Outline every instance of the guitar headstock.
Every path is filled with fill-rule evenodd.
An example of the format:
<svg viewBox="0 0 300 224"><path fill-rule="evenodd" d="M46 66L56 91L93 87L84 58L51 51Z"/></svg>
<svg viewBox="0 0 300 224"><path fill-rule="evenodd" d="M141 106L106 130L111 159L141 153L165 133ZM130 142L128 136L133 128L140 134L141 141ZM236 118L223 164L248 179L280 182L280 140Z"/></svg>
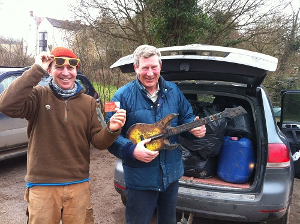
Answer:
<svg viewBox="0 0 300 224"><path fill-rule="evenodd" d="M226 108L223 112L223 116L229 118L233 118L235 116L243 114L247 114L247 111L241 106L237 106L239 107L231 108Z"/></svg>

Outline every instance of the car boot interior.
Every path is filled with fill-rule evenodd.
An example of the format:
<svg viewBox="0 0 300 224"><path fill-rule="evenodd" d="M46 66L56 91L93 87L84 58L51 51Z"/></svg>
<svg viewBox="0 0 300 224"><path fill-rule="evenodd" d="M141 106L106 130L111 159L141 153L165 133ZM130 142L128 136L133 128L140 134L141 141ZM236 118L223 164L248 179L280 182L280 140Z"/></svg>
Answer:
<svg viewBox="0 0 300 224"><path fill-rule="evenodd" d="M250 187L254 179L256 168L257 155L255 143L255 132L251 106L246 100L237 98L219 95L199 94L184 94L192 106L194 114L202 118L208 117L223 112L226 108L231 109L241 106L246 110L247 114L240 114L230 118L224 118L212 121L206 124L206 135L202 138L197 138L187 133L181 134L179 137L184 164L184 176L181 181L185 183L193 182L193 184L216 186L222 186L245 189Z"/></svg>

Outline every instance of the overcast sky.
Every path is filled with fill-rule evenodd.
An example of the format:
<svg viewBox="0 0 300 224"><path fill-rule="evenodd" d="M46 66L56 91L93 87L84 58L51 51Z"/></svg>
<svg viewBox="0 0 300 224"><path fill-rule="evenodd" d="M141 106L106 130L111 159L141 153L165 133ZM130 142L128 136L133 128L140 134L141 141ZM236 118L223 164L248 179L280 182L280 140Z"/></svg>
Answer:
<svg viewBox="0 0 300 224"><path fill-rule="evenodd" d="M74 4L76 0L52 0L48 1L34 0L0 0L0 36L16 38L21 38L23 33L28 29L30 11L33 11L34 16L44 17L48 17L62 20L71 19L71 14L68 5L72 3Z"/></svg>
<svg viewBox="0 0 300 224"><path fill-rule="evenodd" d="M72 14L69 9L68 5L73 4L77 1L73 0L52 0L48 1L34 0L0 0L0 36L13 38L18 39L22 37L22 33L26 32L28 28L30 11L33 11L34 16L55 18L53 19L68 20L66 19L72 20ZM293 0L294 10L300 7L300 0Z"/></svg>

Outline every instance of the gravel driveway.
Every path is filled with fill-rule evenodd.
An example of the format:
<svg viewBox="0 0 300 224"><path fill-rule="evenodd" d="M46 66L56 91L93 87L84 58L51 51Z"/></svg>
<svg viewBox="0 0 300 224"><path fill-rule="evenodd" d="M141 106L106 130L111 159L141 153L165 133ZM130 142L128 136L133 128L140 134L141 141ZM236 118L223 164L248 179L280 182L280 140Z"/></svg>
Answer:
<svg viewBox="0 0 300 224"><path fill-rule="evenodd" d="M121 201L119 194L115 190L113 184L113 179L115 159L107 150L101 151L91 148L91 169L90 174L92 190L92 201L94 209L95 224L125 224L125 218L124 214L125 208ZM0 184L0 224L26 224L26 219L25 211L26 209L26 203L23 199L23 195L25 190L25 185L24 178L26 171L26 157L21 157L6 161L0 161L0 175L1 179ZM300 210L300 179L295 179L294 191L289 220L289 224L300 223L300 217L298 213ZM220 221L195 218L193 224L201 223L210 224L217 224L221 222L223 224L228 224L233 222ZM150 224L156 224L155 215Z"/></svg>

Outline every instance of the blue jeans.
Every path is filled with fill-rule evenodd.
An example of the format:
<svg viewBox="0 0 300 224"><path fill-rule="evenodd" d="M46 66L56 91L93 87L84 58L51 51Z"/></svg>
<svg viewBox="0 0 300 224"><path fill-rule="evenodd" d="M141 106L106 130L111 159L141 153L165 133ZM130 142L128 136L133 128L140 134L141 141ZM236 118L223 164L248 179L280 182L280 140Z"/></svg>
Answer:
<svg viewBox="0 0 300 224"><path fill-rule="evenodd" d="M135 190L130 188L126 188L127 197L126 206L126 210L125 215L127 224L149 224L153 215L155 208L157 209L157 224L176 224L176 209L178 190L178 181L174 181L164 192L159 191L145 190Z"/></svg>

